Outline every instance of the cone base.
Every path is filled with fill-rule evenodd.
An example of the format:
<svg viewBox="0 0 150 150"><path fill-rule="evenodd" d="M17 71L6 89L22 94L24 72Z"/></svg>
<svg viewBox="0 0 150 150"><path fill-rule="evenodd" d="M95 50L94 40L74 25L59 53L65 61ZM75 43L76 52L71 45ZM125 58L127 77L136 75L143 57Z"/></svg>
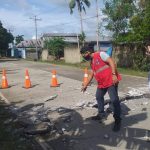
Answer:
<svg viewBox="0 0 150 150"><path fill-rule="evenodd" d="M28 89L33 87L34 86L28 87L23 86L22 88Z"/></svg>
<svg viewBox="0 0 150 150"><path fill-rule="evenodd" d="M7 89L11 87L12 86L4 87L1 86L0 89Z"/></svg>
<svg viewBox="0 0 150 150"><path fill-rule="evenodd" d="M50 85L50 87L59 87L61 85L57 85L53 86L55 85Z"/></svg>

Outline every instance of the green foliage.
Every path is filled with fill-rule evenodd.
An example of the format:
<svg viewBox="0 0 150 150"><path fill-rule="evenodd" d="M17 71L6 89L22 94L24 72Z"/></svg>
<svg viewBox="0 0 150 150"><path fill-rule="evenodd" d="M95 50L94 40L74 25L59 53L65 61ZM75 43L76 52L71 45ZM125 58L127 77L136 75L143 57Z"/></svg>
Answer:
<svg viewBox="0 0 150 150"><path fill-rule="evenodd" d="M25 35L18 35L18 37L17 35L15 39L16 41L16 45L18 45L21 41L25 41L24 40L23 36Z"/></svg>
<svg viewBox="0 0 150 150"><path fill-rule="evenodd" d="M64 55L64 47L66 46L66 42L62 39L64 38L57 37L55 37L51 39L44 42L44 48L48 49L49 50L49 54L55 56L56 58L57 59L58 59Z"/></svg>
<svg viewBox="0 0 150 150"><path fill-rule="evenodd" d="M130 25L131 31L130 35L131 37L131 41L143 41L150 40L150 1L145 1L145 7L143 3L142 7L139 6L138 11L130 20Z"/></svg>
<svg viewBox="0 0 150 150"><path fill-rule="evenodd" d="M104 20L107 21L106 29L113 32L114 42L118 43L121 42L128 42L126 43L137 42L142 41L143 42L149 39L150 39L150 1L148 0L140 0L140 2L135 4L135 2L131 0L107 0L105 3L105 8L103 11L104 14L108 16L106 17L109 17Z"/></svg>
<svg viewBox="0 0 150 150"><path fill-rule="evenodd" d="M85 6L90 7L90 1L88 0L70 0L69 5L70 10L70 14L73 14L73 10L76 6L77 4L78 12L80 17L81 27L81 35L83 31L82 18L82 12L83 10L86 14L86 11Z"/></svg>
<svg viewBox="0 0 150 150"><path fill-rule="evenodd" d="M132 56L133 64L132 68L136 70L140 70L147 71L149 70L149 63L147 62L150 62L149 58L145 56L145 50L142 46L141 44L136 44L137 48L137 50L133 51L133 52Z"/></svg>
<svg viewBox="0 0 150 150"><path fill-rule="evenodd" d="M79 42L84 46L86 36L84 32L82 32L79 36Z"/></svg>
<svg viewBox="0 0 150 150"><path fill-rule="evenodd" d="M113 35L114 39L118 38L118 37L121 33L123 36L127 33L129 29L128 27L129 23L128 25L128 20L133 14L135 10L135 8L134 3L130 0L107 0L105 3L105 9L103 9L103 14L107 16L108 17L103 20L107 22L106 29L108 29L108 30L113 32Z"/></svg>
<svg viewBox="0 0 150 150"><path fill-rule="evenodd" d="M8 48L8 44L14 41L12 40L14 39L12 34L7 31L8 30L4 28L1 22L0 23L0 53L3 54L4 53L5 55L5 52Z"/></svg>
<svg viewBox="0 0 150 150"><path fill-rule="evenodd" d="M73 12L73 10L76 6L77 4L78 10L80 12L84 11L86 14L86 11L85 6L90 7L90 3L89 0L70 0L69 5L70 10L70 14L74 13Z"/></svg>
<svg viewBox="0 0 150 150"><path fill-rule="evenodd" d="M130 55L132 55L132 61L133 63L131 68L143 70L148 70L149 66L148 66L150 61L148 57L145 54L145 45L146 41L150 41L150 0L138 0L140 1L134 0L106 0L105 3L105 8L103 12L108 18L105 19L106 23L107 21L106 29L112 32L113 34L113 42L116 44L124 44L127 46L131 44L132 44L135 49L130 48ZM136 52L131 52L134 51Z"/></svg>
<svg viewBox="0 0 150 150"><path fill-rule="evenodd" d="M70 14L73 14L73 9L74 9L76 5L76 1L74 0L70 0L69 6L70 10Z"/></svg>

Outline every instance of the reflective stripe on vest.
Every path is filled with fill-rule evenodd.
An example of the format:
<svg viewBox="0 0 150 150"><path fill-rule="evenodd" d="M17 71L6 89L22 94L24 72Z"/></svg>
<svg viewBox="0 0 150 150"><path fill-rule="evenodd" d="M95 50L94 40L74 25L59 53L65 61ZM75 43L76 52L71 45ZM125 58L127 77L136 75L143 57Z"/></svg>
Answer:
<svg viewBox="0 0 150 150"><path fill-rule="evenodd" d="M103 71L104 70L110 67L108 66L110 65L104 65L104 66L100 68L94 72L96 74Z"/></svg>

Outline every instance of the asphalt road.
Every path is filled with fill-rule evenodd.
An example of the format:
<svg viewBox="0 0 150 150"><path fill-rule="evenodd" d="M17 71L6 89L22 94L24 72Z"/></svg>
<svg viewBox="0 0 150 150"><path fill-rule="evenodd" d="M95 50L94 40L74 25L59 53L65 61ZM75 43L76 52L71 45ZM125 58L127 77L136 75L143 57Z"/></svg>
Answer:
<svg viewBox="0 0 150 150"><path fill-rule="evenodd" d="M16 61L12 60L10 61L6 61L20 66L21 67L31 68L35 69L39 69L45 71L51 72L54 68L57 72L57 76L58 75L72 79L79 80L77 81L82 81L83 79L84 74L84 70L77 68L68 66L56 65L48 63L35 62L31 61L17 60ZM122 75L122 80L119 85L119 90L122 92L127 92L132 88L141 88L144 84L144 86L148 84L147 78L131 76L126 75ZM96 83L95 79L93 79L92 83L96 84Z"/></svg>

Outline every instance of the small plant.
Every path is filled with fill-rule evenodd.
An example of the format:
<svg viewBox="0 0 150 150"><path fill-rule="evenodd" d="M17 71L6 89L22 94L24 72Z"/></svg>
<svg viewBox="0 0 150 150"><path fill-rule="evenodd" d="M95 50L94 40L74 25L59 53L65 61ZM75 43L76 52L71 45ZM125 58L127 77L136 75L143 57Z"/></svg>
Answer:
<svg viewBox="0 0 150 150"><path fill-rule="evenodd" d="M51 38L50 40L45 41L44 46L44 48L48 49L50 55L54 56L57 60L64 56L64 48L66 45L66 43L63 38L59 37L53 37L55 38Z"/></svg>

